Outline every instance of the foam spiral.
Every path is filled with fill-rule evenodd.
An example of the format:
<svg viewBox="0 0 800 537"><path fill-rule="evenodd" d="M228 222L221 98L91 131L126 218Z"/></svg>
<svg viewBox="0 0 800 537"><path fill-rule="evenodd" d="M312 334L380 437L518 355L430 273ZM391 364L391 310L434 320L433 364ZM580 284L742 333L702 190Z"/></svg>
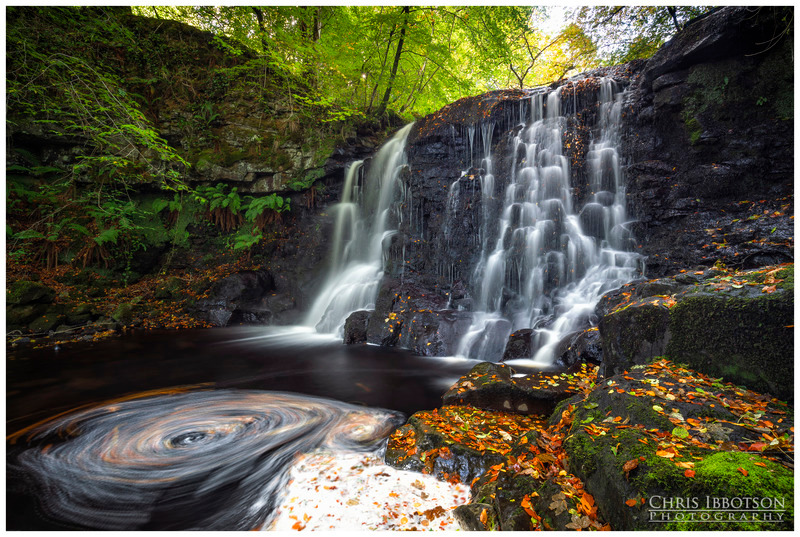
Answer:
<svg viewBox="0 0 800 537"><path fill-rule="evenodd" d="M257 528L268 521L286 481L288 469L295 455L321 448L356 450L374 449L398 422L399 415L388 411L365 408L325 399L275 392L228 390L186 392L119 400L58 417L25 432L26 445L10 464L14 471L23 473L27 481L34 484L43 509L52 518L75 525L106 530L165 529L239 530Z"/></svg>

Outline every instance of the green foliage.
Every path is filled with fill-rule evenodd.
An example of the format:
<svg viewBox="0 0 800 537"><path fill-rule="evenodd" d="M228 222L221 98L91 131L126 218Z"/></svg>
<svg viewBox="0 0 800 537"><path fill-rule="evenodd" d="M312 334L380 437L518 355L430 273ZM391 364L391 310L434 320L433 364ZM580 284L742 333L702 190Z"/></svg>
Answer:
<svg viewBox="0 0 800 537"><path fill-rule="evenodd" d="M87 8L35 8L13 7L8 10L9 23L7 37L8 62L7 91L8 118L24 130L43 131L49 135L72 140L82 140L87 149L76 160L68 171L76 177L95 181L100 178L129 183L156 181L164 188L183 188L181 176L187 164L174 149L160 137L141 109L136 95L125 90L121 73L109 57L63 52L73 51L77 32L84 34L76 40L83 43L88 35L90 41L113 43L117 47L136 47L134 34L114 17L101 17L103 13Z"/></svg>
<svg viewBox="0 0 800 537"><path fill-rule="evenodd" d="M286 99L292 110L323 123L345 124L361 117L397 113L409 117L430 113L464 96L510 85L544 84L592 64L594 44L576 24L550 34L542 30L544 8L501 6L286 6L200 6L190 7L160 6L133 8L139 14L182 21L218 35L213 41L228 52L240 52L239 43L259 54L242 64L217 70L214 84L222 91L244 74L265 93L269 77L276 93Z"/></svg>
<svg viewBox="0 0 800 537"><path fill-rule="evenodd" d="M268 196L264 196L259 198L253 198L248 195L249 201L246 206L245 217L248 222L254 222L267 211L272 211L279 213L290 209L289 203L290 199L279 196L274 193Z"/></svg>

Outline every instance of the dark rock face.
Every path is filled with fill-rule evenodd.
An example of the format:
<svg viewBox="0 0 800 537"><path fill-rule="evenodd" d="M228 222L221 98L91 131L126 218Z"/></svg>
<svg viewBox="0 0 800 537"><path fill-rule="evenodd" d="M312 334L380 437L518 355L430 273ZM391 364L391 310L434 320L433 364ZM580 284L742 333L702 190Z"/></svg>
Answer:
<svg viewBox="0 0 800 537"><path fill-rule="evenodd" d="M598 376L612 376L636 366L648 363L658 356L666 356L710 375L788 400L793 400L794 349L792 328L794 307L793 284L793 266L779 266L731 274L714 270L653 281L629 284L612 294L607 295L597 309L606 312L598 326L604 353Z"/></svg>
<svg viewBox="0 0 800 537"><path fill-rule="evenodd" d="M653 276L673 274L682 268L719 262L739 268L750 268L793 260L793 224L789 217L793 214L793 64L791 39L783 38L768 48L764 43L786 25L780 20L792 8L753 8L731 7L722 9L690 25L656 53L633 80L625 104L623 153L630 163L627 168L629 211L636 219L632 229L647 258L647 274Z"/></svg>
<svg viewBox="0 0 800 537"><path fill-rule="evenodd" d="M269 274L261 272L248 271L235 274L216 282L208 293L208 298L201 299L196 305L195 315L217 326L226 326L232 324L265 324L272 316L271 306L268 293L274 289L274 283Z"/></svg>
<svg viewBox="0 0 800 537"><path fill-rule="evenodd" d="M344 329L344 343L349 345L359 343L365 343L367 340L367 326L371 312L367 311L357 311L350 315L345 322Z"/></svg>

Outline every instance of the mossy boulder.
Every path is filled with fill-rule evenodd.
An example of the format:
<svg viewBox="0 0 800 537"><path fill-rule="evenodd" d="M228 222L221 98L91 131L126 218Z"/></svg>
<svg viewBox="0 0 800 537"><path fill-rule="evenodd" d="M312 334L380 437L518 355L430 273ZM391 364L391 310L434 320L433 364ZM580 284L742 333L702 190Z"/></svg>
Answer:
<svg viewBox="0 0 800 537"><path fill-rule="evenodd" d="M790 462L781 456L782 443L791 441L793 424L792 411L784 403L707 377L697 372L661 361L606 380L586 396L577 396L558 407L560 421L566 416L564 448L568 455L569 471L580 477L596 500L600 511L614 530L708 529L709 525L685 520L690 514L692 502L705 503L707 497L732 499L738 497L778 498L791 506L793 499L792 472L784 466ZM726 520L715 529L792 529L793 513L787 512L780 522ZM674 507L685 510L678 521L675 511L663 511L665 498ZM774 440L774 446L765 441L764 431Z"/></svg>
<svg viewBox="0 0 800 537"><path fill-rule="evenodd" d="M49 312L36 319L28 325L28 329L34 333L46 333L54 329L65 321L66 317L58 312L48 311Z"/></svg>
<svg viewBox="0 0 800 537"><path fill-rule="evenodd" d="M112 314L112 319L124 325L130 324L134 318L134 308L133 304L129 303L121 303L114 311Z"/></svg>
<svg viewBox="0 0 800 537"><path fill-rule="evenodd" d="M7 305L47 304L52 303L56 294L54 290L47 286L41 283L27 280L23 280L10 283L7 289L7 297L6 301Z"/></svg>
<svg viewBox="0 0 800 537"><path fill-rule="evenodd" d="M609 312L598 323L603 349L603 361L599 375L606 377L618 374L632 366L646 364L658 356L666 356L710 375L788 400L793 400L794 352L792 327L794 323L793 265L782 265L743 272L706 271L700 279L693 280L682 275L672 279L681 286L654 285L650 282L631 284L600 304ZM665 289L672 291L671 295L654 293Z"/></svg>
<svg viewBox="0 0 800 537"><path fill-rule="evenodd" d="M670 332L674 335L663 353L711 375L786 399L793 399L794 357L793 332L794 301L792 293L780 291L773 294L756 297L723 297L710 295L690 296L677 304L670 312Z"/></svg>
<svg viewBox="0 0 800 537"><path fill-rule="evenodd" d="M460 379L443 395L444 405L465 405L491 411L511 412L527 415L548 415L558 402L574 394L577 390L562 373L550 373L544 372L527 375L514 376L515 370L508 365L489 362L482 362L472 368L469 373Z"/></svg>

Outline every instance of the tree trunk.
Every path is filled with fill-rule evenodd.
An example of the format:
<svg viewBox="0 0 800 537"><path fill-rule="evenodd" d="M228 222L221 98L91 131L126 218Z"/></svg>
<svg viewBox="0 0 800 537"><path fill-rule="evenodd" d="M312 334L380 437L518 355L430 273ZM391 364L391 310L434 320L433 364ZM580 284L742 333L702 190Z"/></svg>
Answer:
<svg viewBox="0 0 800 537"><path fill-rule="evenodd" d="M264 25L264 20L263 13L260 8L254 7L251 8L254 13L256 17L259 29L259 33L263 49L263 53L266 54L269 49L268 41L265 36L266 32Z"/></svg>
<svg viewBox="0 0 800 537"><path fill-rule="evenodd" d="M404 16L399 39L397 46L393 65L387 87L376 114L377 116L381 116L385 113L390 97L402 53L410 9L410 6L404 6L402 12Z"/></svg>

